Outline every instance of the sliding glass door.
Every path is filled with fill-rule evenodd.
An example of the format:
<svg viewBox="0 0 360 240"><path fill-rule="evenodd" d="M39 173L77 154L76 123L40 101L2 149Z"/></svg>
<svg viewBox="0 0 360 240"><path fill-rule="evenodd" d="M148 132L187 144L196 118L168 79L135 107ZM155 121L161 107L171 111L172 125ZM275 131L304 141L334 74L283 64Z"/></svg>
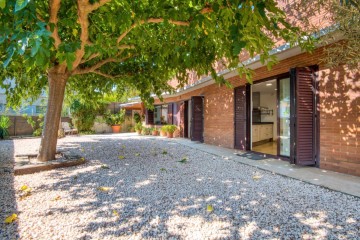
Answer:
<svg viewBox="0 0 360 240"><path fill-rule="evenodd" d="M279 114L278 112L279 120L279 155L289 157L290 155L290 78L282 78L284 79L279 79L278 92L279 90Z"/></svg>

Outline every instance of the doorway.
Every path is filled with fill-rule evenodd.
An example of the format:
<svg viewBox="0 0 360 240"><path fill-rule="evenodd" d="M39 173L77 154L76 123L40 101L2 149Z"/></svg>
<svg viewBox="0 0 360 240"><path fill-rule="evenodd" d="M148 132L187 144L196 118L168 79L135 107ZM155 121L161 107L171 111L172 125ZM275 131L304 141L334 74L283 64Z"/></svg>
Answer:
<svg viewBox="0 0 360 240"><path fill-rule="evenodd" d="M292 163L299 165L319 165L319 132L318 93L317 66L291 68L290 73L286 73L273 78L256 82L252 85L248 84L238 87L234 89L234 148L241 150L258 152L264 154L283 157L287 159Z"/></svg>
<svg viewBox="0 0 360 240"><path fill-rule="evenodd" d="M278 92L277 79L270 79L272 80L265 81L258 83L254 84L251 88L251 119L252 117L251 126L251 150L262 153L267 154L274 155L278 155L277 151L278 147L278 140L277 107L277 98Z"/></svg>

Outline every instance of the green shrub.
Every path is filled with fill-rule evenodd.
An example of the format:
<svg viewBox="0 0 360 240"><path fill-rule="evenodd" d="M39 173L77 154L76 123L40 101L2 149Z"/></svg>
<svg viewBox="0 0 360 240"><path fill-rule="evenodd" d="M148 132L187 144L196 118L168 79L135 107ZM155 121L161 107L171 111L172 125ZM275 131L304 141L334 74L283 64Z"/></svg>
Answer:
<svg viewBox="0 0 360 240"><path fill-rule="evenodd" d="M0 139L4 139L9 136L8 129L10 127L11 123L10 119L8 118L10 117L4 116L0 116Z"/></svg>
<svg viewBox="0 0 360 240"><path fill-rule="evenodd" d="M21 115L26 119L28 124L32 127L33 131L33 136L40 136L42 135L42 131L44 123L44 116L43 114L39 114L37 121L34 120L32 116L29 116L26 114Z"/></svg>
<svg viewBox="0 0 360 240"><path fill-rule="evenodd" d="M74 124L76 128L77 128L79 132L86 132L91 131L92 128L95 122L97 115L99 115L103 114L105 107L104 105L97 105L81 103L80 101L76 100L74 100L71 105L70 109Z"/></svg>
<svg viewBox="0 0 360 240"><path fill-rule="evenodd" d="M167 132L167 126L169 125L163 125L160 129L161 131L166 132Z"/></svg>
<svg viewBox="0 0 360 240"><path fill-rule="evenodd" d="M139 123L136 123L135 127L135 131L142 131L142 129L143 127L141 122L137 122Z"/></svg>
<svg viewBox="0 0 360 240"><path fill-rule="evenodd" d="M165 127L165 131L168 133L174 133L176 131L177 127L176 125L166 125L162 127Z"/></svg>
<svg viewBox="0 0 360 240"><path fill-rule="evenodd" d="M125 116L126 112L125 109L121 109L118 113L113 114L109 111L107 111L104 115L105 122L110 126L119 125L120 125L125 122Z"/></svg>
<svg viewBox="0 0 360 240"><path fill-rule="evenodd" d="M142 119L141 115L137 112L134 113L134 118L133 116L135 123L138 123L142 121Z"/></svg>

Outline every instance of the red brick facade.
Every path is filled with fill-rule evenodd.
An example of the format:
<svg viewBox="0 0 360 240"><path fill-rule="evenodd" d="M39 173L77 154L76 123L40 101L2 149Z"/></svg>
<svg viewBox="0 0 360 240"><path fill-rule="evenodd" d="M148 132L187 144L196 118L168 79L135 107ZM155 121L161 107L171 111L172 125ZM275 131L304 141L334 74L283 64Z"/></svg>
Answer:
<svg viewBox="0 0 360 240"><path fill-rule="evenodd" d="M360 102L360 72L351 73L345 66L329 69L325 66L318 63L323 53L323 48L319 48L313 54L303 53L281 61L269 71L266 67L262 67L255 70L254 81L260 80L289 72L290 68L315 65L319 65L318 79L319 79L320 100L319 104L320 120L320 168L356 175L360 176L360 151L359 144L360 118L359 110ZM168 103L173 102L178 102L189 99L193 96L204 96L204 142L210 144L230 148L234 148L234 98L233 89L213 84L193 91L189 91L176 97L165 98L164 102ZM229 79L234 88L245 84L246 80L237 76ZM155 103L159 103L159 99Z"/></svg>

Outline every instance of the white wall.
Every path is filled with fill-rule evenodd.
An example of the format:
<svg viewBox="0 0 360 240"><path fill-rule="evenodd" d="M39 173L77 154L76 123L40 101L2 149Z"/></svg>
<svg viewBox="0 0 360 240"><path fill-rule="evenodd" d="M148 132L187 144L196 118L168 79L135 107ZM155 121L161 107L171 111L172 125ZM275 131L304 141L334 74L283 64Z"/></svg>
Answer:
<svg viewBox="0 0 360 240"><path fill-rule="evenodd" d="M261 121L264 122L273 122L273 139L276 140L277 138L277 101L276 92L270 93L268 93L260 92L260 106L263 107L267 107L269 110L273 110L273 115L261 115Z"/></svg>

